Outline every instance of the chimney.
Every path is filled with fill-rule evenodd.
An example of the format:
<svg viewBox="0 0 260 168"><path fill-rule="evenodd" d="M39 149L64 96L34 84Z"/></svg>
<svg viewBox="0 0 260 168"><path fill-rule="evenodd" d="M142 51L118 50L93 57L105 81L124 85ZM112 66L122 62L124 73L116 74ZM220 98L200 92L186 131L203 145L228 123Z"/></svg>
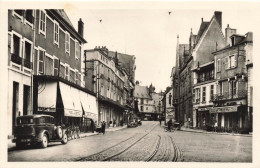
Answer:
<svg viewBox="0 0 260 168"><path fill-rule="evenodd" d="M201 19L203 23L203 18L201 18Z"/></svg>
<svg viewBox="0 0 260 168"><path fill-rule="evenodd" d="M222 12L218 11L215 11L214 13L215 17L221 28L222 30Z"/></svg>
<svg viewBox="0 0 260 168"><path fill-rule="evenodd" d="M226 29L225 30L225 39L226 45L230 45L229 44L231 45L231 41L230 36L233 36L231 35L236 34L236 29L233 29L229 27L229 24L228 24Z"/></svg>
<svg viewBox="0 0 260 168"><path fill-rule="evenodd" d="M78 22L78 32L83 38L84 34L84 24L81 19L80 17L80 20Z"/></svg>

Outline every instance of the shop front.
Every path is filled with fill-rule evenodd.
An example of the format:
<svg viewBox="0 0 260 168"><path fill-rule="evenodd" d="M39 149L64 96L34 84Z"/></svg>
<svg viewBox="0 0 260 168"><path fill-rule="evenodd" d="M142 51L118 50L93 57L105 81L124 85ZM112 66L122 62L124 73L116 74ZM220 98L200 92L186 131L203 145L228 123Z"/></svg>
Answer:
<svg viewBox="0 0 260 168"><path fill-rule="evenodd" d="M235 106L216 107L215 107L209 110L210 114L214 114L216 116L217 120L217 128L219 131L228 132L239 132L248 128L248 122L247 113L247 109L245 105L233 105Z"/></svg>
<svg viewBox="0 0 260 168"><path fill-rule="evenodd" d="M97 105L95 96L87 92L82 88L78 86L73 85L69 82L63 81L58 78L36 77L34 80L34 102L37 106L34 107L34 114L46 114L54 116L57 124L63 124L69 127L79 127L81 131L86 132L90 131L94 131L95 127L94 121L97 121L98 112L97 109Z"/></svg>

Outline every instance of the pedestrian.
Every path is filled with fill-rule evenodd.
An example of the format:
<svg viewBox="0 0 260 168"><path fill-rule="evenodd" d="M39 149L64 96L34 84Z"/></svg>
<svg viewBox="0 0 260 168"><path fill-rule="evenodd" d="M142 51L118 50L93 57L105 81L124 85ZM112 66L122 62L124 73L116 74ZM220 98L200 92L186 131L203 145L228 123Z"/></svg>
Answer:
<svg viewBox="0 0 260 168"><path fill-rule="evenodd" d="M161 118L159 119L160 125L161 127L161 120L162 122Z"/></svg>
<svg viewBox="0 0 260 168"><path fill-rule="evenodd" d="M105 121L103 121L101 127L101 129L103 133L104 136L105 133L105 129L106 125Z"/></svg>
<svg viewBox="0 0 260 168"><path fill-rule="evenodd" d="M173 124L172 120L171 118L168 122L168 130L170 131Z"/></svg>

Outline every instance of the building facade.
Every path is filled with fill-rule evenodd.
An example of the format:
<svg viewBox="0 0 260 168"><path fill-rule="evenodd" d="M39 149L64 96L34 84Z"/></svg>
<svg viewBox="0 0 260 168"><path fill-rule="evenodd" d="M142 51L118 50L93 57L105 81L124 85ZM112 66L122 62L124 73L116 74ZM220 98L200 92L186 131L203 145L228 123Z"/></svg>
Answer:
<svg viewBox="0 0 260 168"><path fill-rule="evenodd" d="M49 114L55 117L57 122L63 123L69 125L73 125L84 126L84 121L91 118L92 121L97 119L97 110L95 94L87 90L83 80L83 74L81 71L82 46L87 42L83 37L84 23L80 20L78 23L78 31L75 30L64 10L46 9L41 10L8 10L9 38L8 43L10 47L9 52L9 87L11 95L9 95L11 104L8 104L9 114L12 119L10 127L15 127L15 120L18 115L35 114ZM12 71L14 67L15 73Z"/></svg>
<svg viewBox="0 0 260 168"><path fill-rule="evenodd" d="M215 70L217 85L217 90L214 96L213 101L215 107L210 110L210 113L214 114L216 119L217 125L219 129L224 129L224 131L244 132L245 131L247 132L252 131L252 109L250 108L252 102L251 100L252 88L251 67L248 68L252 59L253 37L252 31L244 35L240 35L236 34L236 29L232 29L228 26L226 29L226 39L230 38L227 42L227 46L213 53L215 60ZM250 91L247 91L249 87Z"/></svg>
<svg viewBox="0 0 260 168"><path fill-rule="evenodd" d="M117 55L113 57L109 54L109 50L105 47L97 47L92 50L85 50L86 58L85 62L86 62L85 68L86 70L85 80L86 84L90 90L96 93L98 100L99 121L105 121L109 127L111 123L115 123L118 125L123 123L127 123L129 119L129 114L133 112L134 104L133 94L133 90L134 86L127 73L119 64L118 57Z"/></svg>

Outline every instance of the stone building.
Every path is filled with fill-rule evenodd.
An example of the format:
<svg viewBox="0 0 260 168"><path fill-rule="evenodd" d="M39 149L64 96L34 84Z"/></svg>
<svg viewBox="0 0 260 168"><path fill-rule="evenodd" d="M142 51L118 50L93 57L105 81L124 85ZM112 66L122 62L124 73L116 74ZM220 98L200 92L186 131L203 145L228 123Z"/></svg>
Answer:
<svg viewBox="0 0 260 168"><path fill-rule="evenodd" d="M166 124L171 118L174 122L175 120L175 107L173 105L173 99L172 101L174 93L173 92L173 88L171 87L167 87L164 94L165 100L165 120Z"/></svg>
<svg viewBox="0 0 260 168"><path fill-rule="evenodd" d="M46 9L41 10L8 10L8 16L9 38L8 42L9 46L9 59L8 63L9 67L9 96L10 98L8 106L11 126L15 126L15 120L18 115L35 114L39 113L53 115L57 121L66 124L71 124L84 126L86 119L97 120L97 110L95 94L87 90L83 81L83 74L81 70L82 47L86 42L83 36L84 24L80 19L78 23L78 31L75 30L64 10Z"/></svg>
<svg viewBox="0 0 260 168"><path fill-rule="evenodd" d="M192 68L193 78L193 88L192 92L193 96L193 127L206 128L206 126L214 124L213 122L214 120L213 116L209 114L209 109L213 107L213 103L212 100L213 96L216 92L216 83L214 77L214 55L211 53L225 46L225 41L224 36L222 32L222 12L215 11L213 16L209 22L204 22L203 19L199 30L196 36L191 31L190 40L190 47L191 45L190 51L193 57L194 64ZM193 39L194 35L196 38Z"/></svg>
<svg viewBox="0 0 260 168"><path fill-rule="evenodd" d="M99 122L104 120L109 126L111 122L119 124L123 122L127 122L129 118L128 114L133 112L134 105L133 92L134 86L133 82L129 78L128 73L119 65L119 61L117 53L115 55L109 54L109 50L105 47L97 47L91 50L85 50L85 57L86 55L85 66L86 71L85 78L85 82L87 87L92 91L96 93L98 100ZM132 65L129 67L133 69ZM134 59L131 56L130 59ZM134 75L134 73L131 74Z"/></svg>
<svg viewBox="0 0 260 168"><path fill-rule="evenodd" d="M253 35L251 31L243 35L236 34L236 29L232 29L227 26L226 31L227 46L224 47L213 53L215 61L215 77L217 85L216 93L213 98L214 108L210 109L210 113L215 116L216 124L219 129L224 129L224 131L232 131L245 132L252 131L252 95L253 91L252 78L252 57L253 39Z"/></svg>

